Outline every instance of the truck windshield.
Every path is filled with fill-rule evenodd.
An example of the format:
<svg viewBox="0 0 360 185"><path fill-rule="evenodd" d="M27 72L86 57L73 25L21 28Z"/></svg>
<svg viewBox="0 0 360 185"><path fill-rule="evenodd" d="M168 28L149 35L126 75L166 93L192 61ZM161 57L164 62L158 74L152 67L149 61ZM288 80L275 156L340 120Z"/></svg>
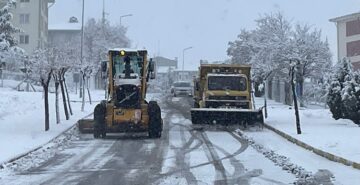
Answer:
<svg viewBox="0 0 360 185"><path fill-rule="evenodd" d="M174 87L190 87L191 86L189 82L176 82L175 84L174 82Z"/></svg>
<svg viewBox="0 0 360 185"><path fill-rule="evenodd" d="M228 90L245 91L247 87L246 82L246 78L239 76L209 76L208 79L208 89L211 90Z"/></svg>
<svg viewBox="0 0 360 185"><path fill-rule="evenodd" d="M118 76L125 73L125 63L124 58L125 60L125 56L114 56L113 59L114 66L113 71L114 69L113 74ZM139 67L139 62L140 64L143 62L142 59L143 61L142 57L136 56L129 56L130 58L130 62L131 68L130 66L131 72L131 73L135 73L139 75L137 76L141 76L140 71L141 73L141 65Z"/></svg>

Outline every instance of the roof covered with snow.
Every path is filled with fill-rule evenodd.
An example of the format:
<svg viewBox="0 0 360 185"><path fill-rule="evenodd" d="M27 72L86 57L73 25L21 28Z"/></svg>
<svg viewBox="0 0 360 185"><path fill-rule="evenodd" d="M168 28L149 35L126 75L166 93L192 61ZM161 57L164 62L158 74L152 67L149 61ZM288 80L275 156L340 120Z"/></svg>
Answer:
<svg viewBox="0 0 360 185"><path fill-rule="evenodd" d="M175 60L169 59L161 56L157 56L152 59L155 61L157 66L171 67L175 67L176 69L177 65L177 60Z"/></svg>
<svg viewBox="0 0 360 185"><path fill-rule="evenodd" d="M174 69L174 67L164 66L158 66L157 69L157 73L168 73L169 71Z"/></svg>
<svg viewBox="0 0 360 185"><path fill-rule="evenodd" d="M80 31L81 29L81 24L79 23L61 23L59 24L49 24L48 26L48 30L51 31Z"/></svg>
<svg viewBox="0 0 360 185"><path fill-rule="evenodd" d="M360 12L355 12L357 13L354 13L338 17L330 19L329 21L332 22L338 22L345 21L353 19L357 19L360 18Z"/></svg>
<svg viewBox="0 0 360 185"><path fill-rule="evenodd" d="M145 49L131 48L112 48L108 50L113 51L122 51L123 50L129 52L136 52L140 50L144 50Z"/></svg>
<svg viewBox="0 0 360 185"><path fill-rule="evenodd" d="M211 76L215 76L226 77L224 76L228 77L229 76L233 77L236 76L234 77L246 76L243 74L221 74L209 73L211 74L206 75L210 77Z"/></svg>
<svg viewBox="0 0 360 185"><path fill-rule="evenodd" d="M173 71L180 72L191 72L189 73L195 72L199 72L196 70L184 70L180 69L176 69Z"/></svg>

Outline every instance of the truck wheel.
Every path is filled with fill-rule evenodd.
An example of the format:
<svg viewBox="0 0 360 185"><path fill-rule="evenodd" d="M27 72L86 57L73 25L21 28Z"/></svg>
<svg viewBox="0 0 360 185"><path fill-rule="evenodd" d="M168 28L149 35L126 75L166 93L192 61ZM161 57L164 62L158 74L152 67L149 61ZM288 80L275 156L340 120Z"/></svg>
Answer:
<svg viewBox="0 0 360 185"><path fill-rule="evenodd" d="M162 127L161 111L156 101L150 101L148 105L148 112L149 118L148 133L150 138L159 138L161 137Z"/></svg>
<svg viewBox="0 0 360 185"><path fill-rule="evenodd" d="M96 106L94 110L94 138L99 138L100 136L103 138L107 137L106 136L106 127L105 123L106 109L106 103L102 102Z"/></svg>
<svg viewBox="0 0 360 185"><path fill-rule="evenodd" d="M193 108L200 108L200 105L196 102L194 102L194 104Z"/></svg>

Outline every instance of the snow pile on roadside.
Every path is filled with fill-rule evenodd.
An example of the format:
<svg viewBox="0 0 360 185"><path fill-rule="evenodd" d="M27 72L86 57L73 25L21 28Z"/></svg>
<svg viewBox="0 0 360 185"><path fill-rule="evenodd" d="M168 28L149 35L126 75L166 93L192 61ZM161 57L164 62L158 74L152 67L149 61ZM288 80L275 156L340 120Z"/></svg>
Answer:
<svg viewBox="0 0 360 185"><path fill-rule="evenodd" d="M327 180L323 178L334 178L333 175L326 177L327 174L317 174L313 175L312 172L310 172L306 170L302 167L296 164L292 163L288 157L281 155L278 154L274 151L266 148L262 145L257 143L251 138L243 134L240 130L236 130L236 133L240 135L243 138L248 141L249 144L257 151L262 154L267 158L272 161L275 165L279 166L284 170L295 175L298 179L294 184L297 185L317 185L319 184L318 180L325 181ZM331 179L332 182L335 179Z"/></svg>

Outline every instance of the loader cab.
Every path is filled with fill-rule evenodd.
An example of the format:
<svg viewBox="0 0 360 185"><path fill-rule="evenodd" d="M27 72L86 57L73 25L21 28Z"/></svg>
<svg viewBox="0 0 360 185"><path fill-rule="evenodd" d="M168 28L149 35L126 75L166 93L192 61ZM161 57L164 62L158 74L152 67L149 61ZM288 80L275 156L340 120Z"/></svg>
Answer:
<svg viewBox="0 0 360 185"><path fill-rule="evenodd" d="M132 108L139 109L144 98L143 86L144 86L142 79L144 71L144 67L146 64L145 58L146 53L142 53L138 51L129 51L122 50L118 51L115 51L110 55L111 59L111 74L113 83L114 83L112 91L114 103L117 108Z"/></svg>
<svg viewBox="0 0 360 185"><path fill-rule="evenodd" d="M113 76L114 76L119 79L139 79L142 74L143 61L143 57L139 56L135 55L128 55L124 56L118 55L113 56Z"/></svg>

